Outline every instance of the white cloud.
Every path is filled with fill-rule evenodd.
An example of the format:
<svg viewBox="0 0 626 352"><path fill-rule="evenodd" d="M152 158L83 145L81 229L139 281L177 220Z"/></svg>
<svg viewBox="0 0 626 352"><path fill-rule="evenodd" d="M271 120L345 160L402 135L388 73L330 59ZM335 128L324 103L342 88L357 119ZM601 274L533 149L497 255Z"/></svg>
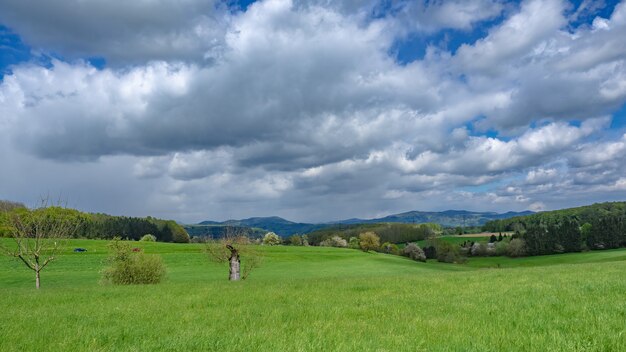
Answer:
<svg viewBox="0 0 626 352"><path fill-rule="evenodd" d="M496 17L503 11L504 7L503 3L498 0L453 0L449 1L407 1L399 16L403 20L403 24L410 30L421 32L431 32L446 28L467 30L479 22Z"/></svg>
<svg viewBox="0 0 626 352"><path fill-rule="evenodd" d="M525 180L527 184L544 184L553 181L558 175L558 171L553 168L547 169L541 168L533 169L528 172Z"/></svg>
<svg viewBox="0 0 626 352"><path fill-rule="evenodd" d="M428 149L410 160L401 154L397 154L397 166L407 172L417 172L430 174L440 172L468 175L475 175L518 171L530 167L537 166L559 157L560 153L574 147L586 137L604 127L607 119L590 120L579 127L572 126L562 123L554 123L535 129L530 129L518 138L506 141L495 138L483 137L468 137L463 146L451 148L442 153L436 153Z"/></svg>
<svg viewBox="0 0 626 352"><path fill-rule="evenodd" d="M530 205L528 209L530 209L529 210L537 212L545 210L546 206L541 202L536 202L531 204Z"/></svg>
<svg viewBox="0 0 626 352"><path fill-rule="evenodd" d="M484 73L499 74L503 68L507 67L511 60L518 60L531 52L533 48L554 34L554 32L566 23L565 19L562 14L564 10L564 2L560 0L530 0L522 3L520 12L510 17L500 26L490 31L489 35L472 45L463 45L458 50L457 59L461 65L467 69Z"/></svg>
<svg viewBox="0 0 626 352"><path fill-rule="evenodd" d="M622 162L626 155L626 135L623 135L621 140L608 142L590 143L580 146L572 155L569 159L571 164L576 167L580 167L593 166L599 164L605 164L614 161Z"/></svg>
<svg viewBox="0 0 626 352"><path fill-rule="evenodd" d="M115 62L101 71L82 61L54 60L49 68L30 64L17 65L0 83L0 155L11 172L2 174L2 182L10 187L0 197L24 200L32 195L26 184L54 191L74 183L81 202L91 193L100 200L84 203L89 210L118 212L119 202L133 215L152 213L189 221L276 214L300 220L326 220L414 209L437 210L464 208L473 210L544 209L623 195L625 137L610 132L610 116L626 102L624 45L626 4L620 4L609 19L596 18L591 26L568 29L564 1L532 0L515 7L495 1L396 3L395 13L376 16L380 3L272 0L255 3L244 12L231 12L212 3L187 0L189 10L168 2L170 12L141 20L142 4L90 2L86 14L107 6L109 13L129 11L119 29L105 27L90 45L82 42L103 24L96 15L92 22L76 20L45 35L48 22L24 21L42 14L15 2L6 2L1 21L19 21L14 29L27 40L49 50L63 50L69 58L101 53ZM411 31L435 33L442 28L468 29L503 12L507 16L478 41L461 46L456 53L430 46L424 58L401 66L389 53L399 37ZM50 12L51 17L71 5L71 1ZM119 52L111 42L119 40L127 52ZM155 44L152 52L136 41ZM127 195L123 187L135 187Z"/></svg>

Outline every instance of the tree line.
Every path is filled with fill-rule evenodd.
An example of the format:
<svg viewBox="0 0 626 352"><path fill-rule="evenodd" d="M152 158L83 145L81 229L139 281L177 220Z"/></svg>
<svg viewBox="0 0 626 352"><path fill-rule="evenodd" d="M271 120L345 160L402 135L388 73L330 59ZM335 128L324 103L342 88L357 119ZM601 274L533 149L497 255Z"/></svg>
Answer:
<svg viewBox="0 0 626 352"><path fill-rule="evenodd" d="M522 217L491 221L484 225L484 230L491 232L514 232L513 237L524 239L527 255L540 255L557 253L574 252L591 249L608 249L626 246L626 202L610 202L595 204L588 206L539 213Z"/></svg>
<svg viewBox="0 0 626 352"><path fill-rule="evenodd" d="M377 223L373 224L339 225L311 232L307 234L309 244L313 245L317 245L334 237L339 237L347 241L353 237L358 238L361 233L368 232L375 232L379 237L381 242L398 243L405 243L415 241L423 240L438 234L443 230L440 225L432 223L426 223L417 225L413 224L391 223Z"/></svg>
<svg viewBox="0 0 626 352"><path fill-rule="evenodd" d="M73 209L57 206L50 206L42 209L37 209L39 216L61 219L77 224L70 237L75 238L98 239L111 239L118 237L134 240L140 240L145 234L150 234L156 237L157 241L184 243L191 241L189 236L183 227L172 220L165 220L154 218L149 216L144 218L136 217L119 216L97 213L86 213ZM23 217L34 212L20 203L5 201L0 201L0 237L11 237L13 231L11 218Z"/></svg>
<svg viewBox="0 0 626 352"><path fill-rule="evenodd" d="M193 242L204 242L207 238L216 239L226 237L230 233L236 233L242 236L245 236L252 239L262 238L268 231L262 229L235 225L185 225L184 229L191 237Z"/></svg>

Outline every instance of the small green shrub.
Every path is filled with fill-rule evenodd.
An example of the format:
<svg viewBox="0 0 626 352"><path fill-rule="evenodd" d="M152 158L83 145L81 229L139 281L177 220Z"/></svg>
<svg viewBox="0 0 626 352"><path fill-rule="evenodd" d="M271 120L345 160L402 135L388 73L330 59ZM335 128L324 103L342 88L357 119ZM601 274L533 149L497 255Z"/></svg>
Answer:
<svg viewBox="0 0 626 352"><path fill-rule="evenodd" d="M295 234L295 235L290 236L287 243L294 246L302 246L302 237L299 235Z"/></svg>
<svg viewBox="0 0 626 352"><path fill-rule="evenodd" d="M182 227L179 229L175 229L172 233L172 241L175 243L189 243L191 240L189 235Z"/></svg>
<svg viewBox="0 0 626 352"><path fill-rule="evenodd" d="M496 256L503 256L507 254L508 247L509 243L509 240L504 240L497 242L497 243L495 247L495 252Z"/></svg>
<svg viewBox="0 0 626 352"><path fill-rule="evenodd" d="M349 242L349 247L353 249L359 249L359 239L356 237L350 237Z"/></svg>
<svg viewBox="0 0 626 352"><path fill-rule="evenodd" d="M115 238L109 246L112 251L108 259L109 266L103 270L103 282L119 285L142 284L156 284L162 281L165 275L166 270L161 257L157 255L146 255L141 251L137 251L132 248L130 243L121 241L119 238Z"/></svg>
<svg viewBox="0 0 626 352"><path fill-rule="evenodd" d="M294 234L288 238L288 242L290 245L297 246L308 246L309 244L307 235L300 235Z"/></svg>
<svg viewBox="0 0 626 352"><path fill-rule="evenodd" d="M460 255L460 250L459 246L454 244L447 241L440 240L436 242L436 254L438 262L455 263L465 263L465 258Z"/></svg>
<svg viewBox="0 0 626 352"><path fill-rule="evenodd" d="M156 236L155 236L151 234L146 234L142 237L141 237L140 241L149 242L156 242Z"/></svg>
<svg viewBox="0 0 626 352"><path fill-rule="evenodd" d="M392 243L386 242L380 246L380 251L384 253L397 255L399 254L399 250L397 245Z"/></svg>

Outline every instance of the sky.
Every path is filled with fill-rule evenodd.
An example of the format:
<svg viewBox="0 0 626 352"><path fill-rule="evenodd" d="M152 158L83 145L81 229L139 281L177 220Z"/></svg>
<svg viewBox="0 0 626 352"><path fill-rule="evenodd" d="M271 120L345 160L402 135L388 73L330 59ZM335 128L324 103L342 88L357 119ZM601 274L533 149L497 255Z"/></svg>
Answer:
<svg viewBox="0 0 626 352"><path fill-rule="evenodd" d="M371 218L409 210L542 211L626 198L626 1L502 0L344 0L274 0L250 1L188 0L59 0L55 1L1 0L0 5L0 198L34 204L43 196L57 197L84 211L134 216L156 216L186 223L273 215L304 222L329 221L355 217Z"/></svg>

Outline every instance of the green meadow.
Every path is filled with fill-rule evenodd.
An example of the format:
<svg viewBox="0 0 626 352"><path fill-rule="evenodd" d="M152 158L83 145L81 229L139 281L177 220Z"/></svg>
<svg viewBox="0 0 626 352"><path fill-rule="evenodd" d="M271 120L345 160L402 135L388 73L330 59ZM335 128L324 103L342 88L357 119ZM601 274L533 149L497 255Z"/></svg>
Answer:
<svg viewBox="0 0 626 352"><path fill-rule="evenodd" d="M313 247L259 247L264 261L245 282L228 282L226 267L209 262L200 244L134 243L145 251L161 255L168 268L167 280L159 285L116 286L100 284L100 272L105 265L107 241L72 239L59 259L42 272L42 289L34 289L34 276L20 261L0 256L0 351L409 351L626 351L626 249L523 258L470 258L467 264L419 263L397 256L346 249ZM88 253L72 253L73 247L85 247Z"/></svg>

